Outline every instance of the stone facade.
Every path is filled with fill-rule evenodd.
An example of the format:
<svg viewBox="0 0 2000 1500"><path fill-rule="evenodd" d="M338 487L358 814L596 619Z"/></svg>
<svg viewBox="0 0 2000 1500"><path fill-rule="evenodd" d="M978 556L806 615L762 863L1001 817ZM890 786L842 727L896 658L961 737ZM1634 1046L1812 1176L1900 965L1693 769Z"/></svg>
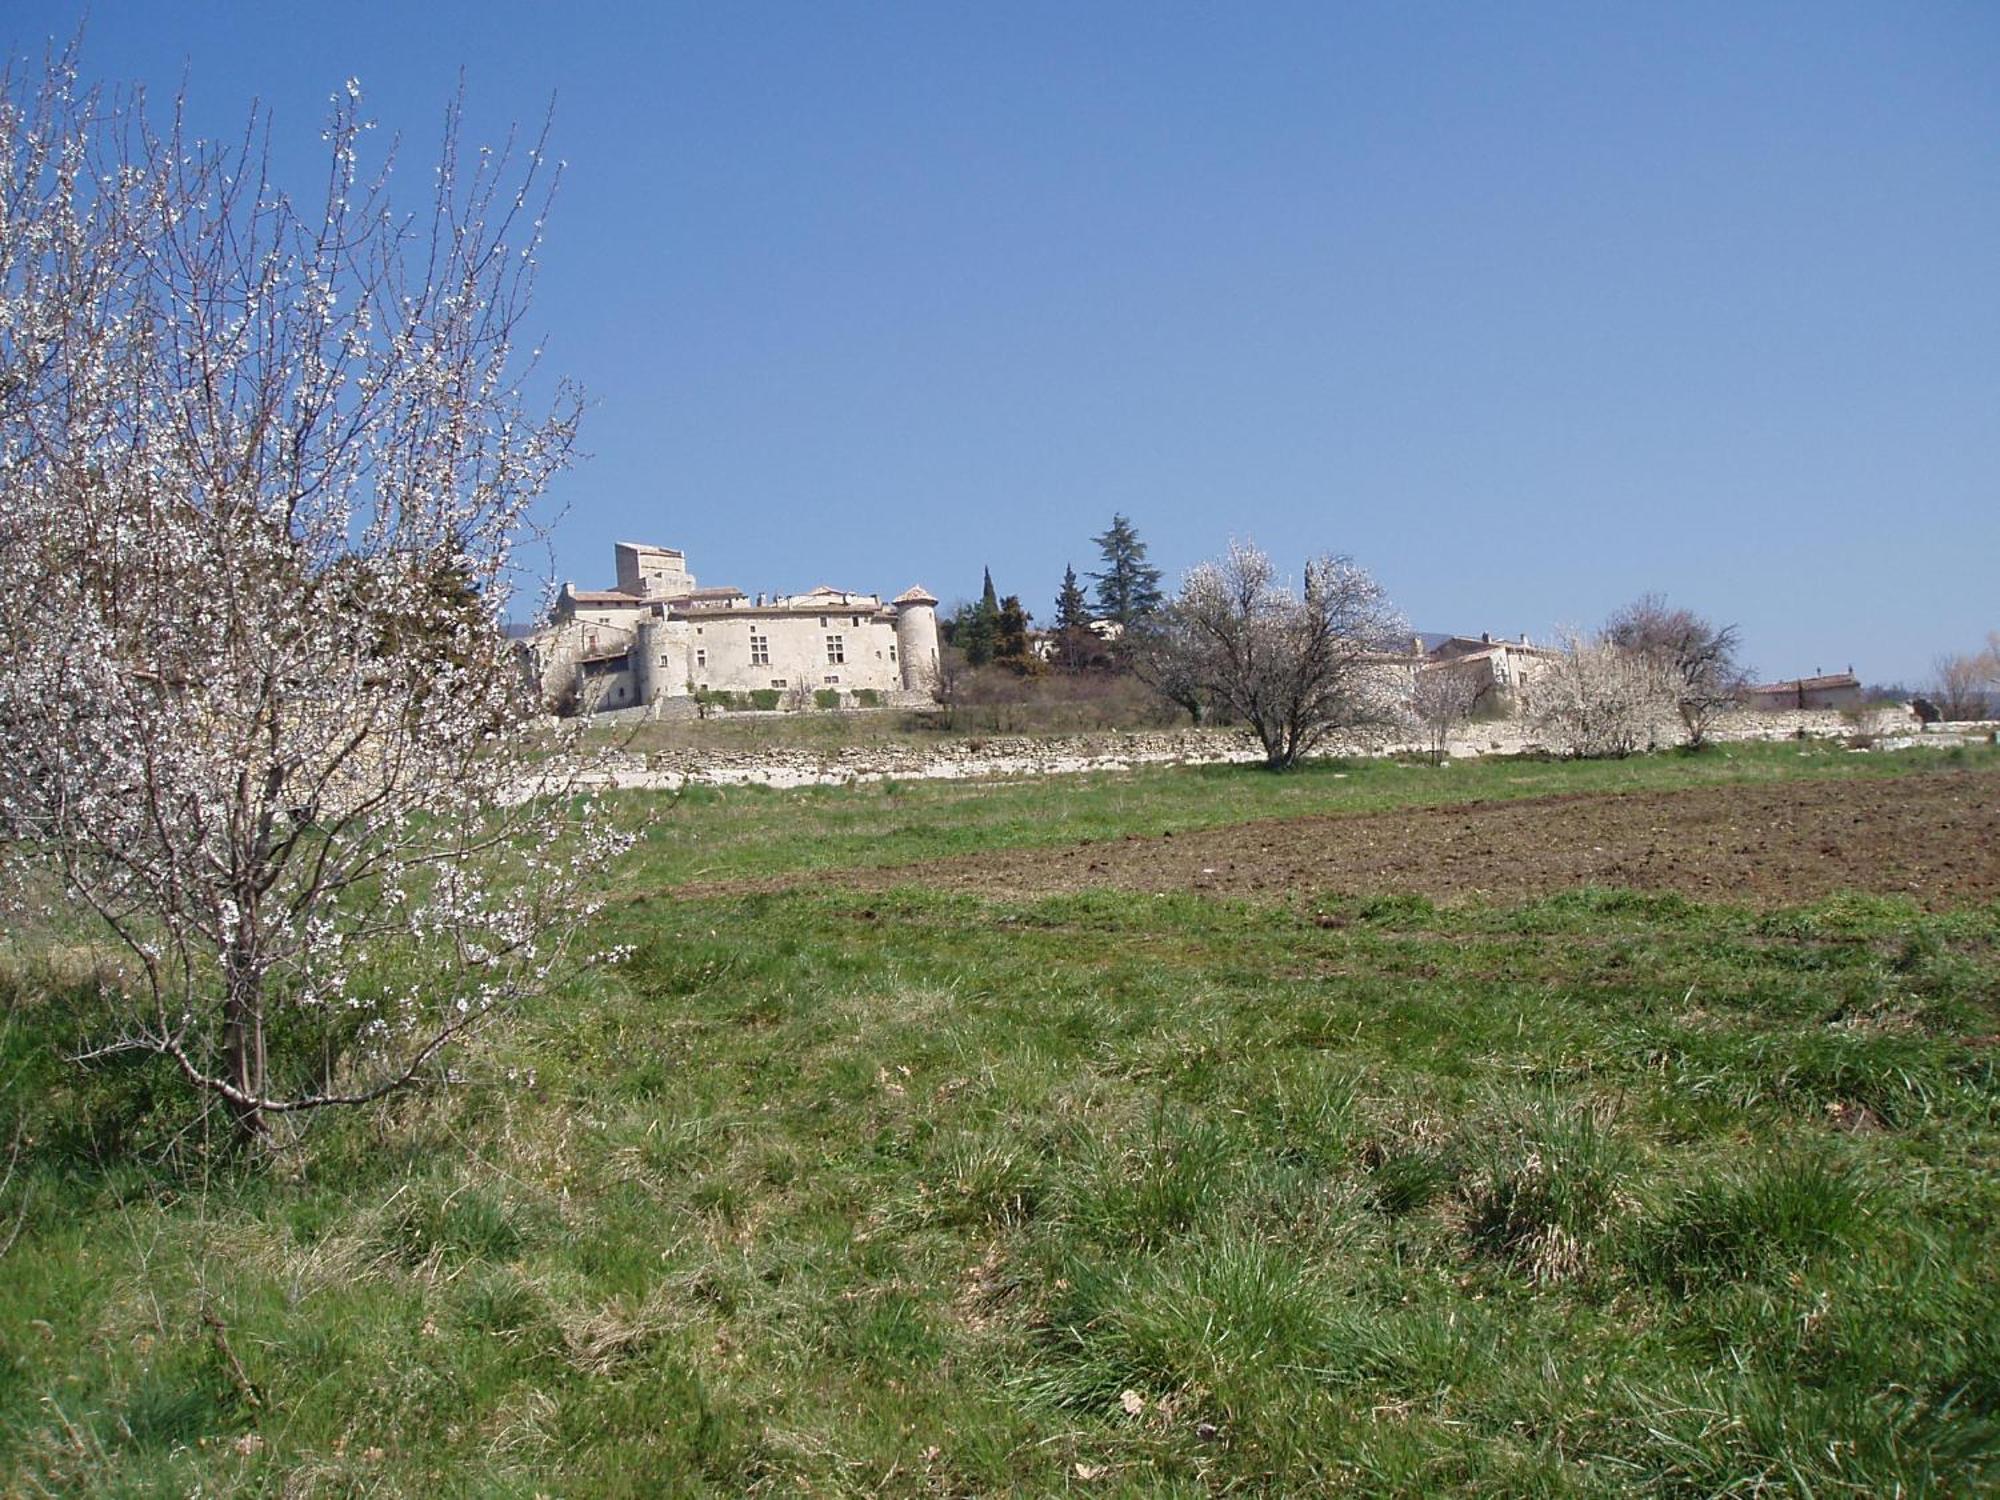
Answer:
<svg viewBox="0 0 2000 1500"><path fill-rule="evenodd" d="M1859 707L1862 701L1861 687L1857 678L1850 671L1753 685L1744 689L1744 702L1749 709L1763 711L1800 710L1838 710Z"/></svg>
<svg viewBox="0 0 2000 1500"><path fill-rule="evenodd" d="M1512 641L1485 634L1478 638L1451 636L1425 651L1421 639L1415 642L1418 670L1446 669L1469 676L1482 709L1495 708L1518 714L1532 708L1535 683L1561 653L1557 650L1532 644L1526 637Z"/></svg>
<svg viewBox="0 0 2000 1500"><path fill-rule="evenodd" d="M562 712L671 711L715 695L782 694L787 701L810 701L810 695L832 693L848 703L858 692L887 698L930 697L938 667L937 599L914 587L886 603L877 595L822 586L800 595L752 598L736 588L699 588L682 552L638 543L619 543L616 550L617 588L585 591L565 584L549 622L524 645L529 668L546 698Z"/></svg>

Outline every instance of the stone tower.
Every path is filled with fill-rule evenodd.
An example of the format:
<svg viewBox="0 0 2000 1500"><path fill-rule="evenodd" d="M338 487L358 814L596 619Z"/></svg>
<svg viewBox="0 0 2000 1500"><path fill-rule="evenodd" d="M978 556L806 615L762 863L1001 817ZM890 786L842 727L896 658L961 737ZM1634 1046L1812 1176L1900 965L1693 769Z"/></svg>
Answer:
<svg viewBox="0 0 2000 1500"><path fill-rule="evenodd" d="M642 708L652 708L671 688L671 680L666 677L660 662L666 645L665 612L657 605L637 625L628 656L631 666L635 703Z"/></svg>
<svg viewBox="0 0 2000 1500"><path fill-rule="evenodd" d="M640 543L620 542L615 545L617 587L620 592L647 598L670 598L692 593L696 579L687 571L684 552Z"/></svg>
<svg viewBox="0 0 2000 1500"><path fill-rule="evenodd" d="M939 601L918 585L909 589L892 601L896 609L895 631L902 683L906 690L932 692L936 690L939 659L936 608Z"/></svg>

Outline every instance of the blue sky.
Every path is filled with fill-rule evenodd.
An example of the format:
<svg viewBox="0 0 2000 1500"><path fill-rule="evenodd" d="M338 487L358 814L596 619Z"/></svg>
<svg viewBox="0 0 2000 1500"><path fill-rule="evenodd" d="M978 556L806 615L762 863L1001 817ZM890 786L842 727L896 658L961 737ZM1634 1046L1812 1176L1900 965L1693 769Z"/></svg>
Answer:
<svg viewBox="0 0 2000 1500"><path fill-rule="evenodd" d="M2000 8L1984 4L884 4L162 4L93 0L85 71L169 94L185 75L198 125L233 130L254 96L274 109L281 157L307 167L326 95L352 74L418 183L440 110L464 71L474 134L490 139L556 101L555 150L569 162L532 323L548 331L548 362L587 388L586 462L559 487L558 573L608 583L611 541L628 536L685 548L703 581L785 591L824 582L893 593L918 580L949 599L976 593L982 567L1045 616L1066 562L1094 565L1089 537L1125 511L1170 576L1244 535L1290 565L1321 549L1354 553L1423 628L1519 632L1590 623L1649 588L1743 627L1751 663L1771 676L1853 666L1868 680L1923 677L1937 651L1976 646L2000 617ZM0 20L14 53L72 33L86 6L16 2Z"/></svg>

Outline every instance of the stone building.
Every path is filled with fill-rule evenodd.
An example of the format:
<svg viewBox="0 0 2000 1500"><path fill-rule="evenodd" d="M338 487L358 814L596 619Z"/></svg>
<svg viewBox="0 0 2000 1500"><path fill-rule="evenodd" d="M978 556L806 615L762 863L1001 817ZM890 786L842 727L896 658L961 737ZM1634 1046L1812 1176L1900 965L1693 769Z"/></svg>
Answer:
<svg viewBox="0 0 2000 1500"><path fill-rule="evenodd" d="M1860 683L1851 670L1841 673L1816 675L1797 679L1752 685L1744 689L1744 705L1753 710L1835 710L1859 707L1863 703Z"/></svg>
<svg viewBox="0 0 2000 1500"><path fill-rule="evenodd" d="M564 712L655 711L708 694L781 694L787 706L830 692L851 703L859 693L891 701L932 696L938 663L937 599L918 586L885 603L878 595L822 586L800 595L753 596L733 587L699 588L682 551L623 541L616 546L616 587L584 591L566 583L549 620L527 643L528 662L548 701Z"/></svg>
<svg viewBox="0 0 2000 1500"><path fill-rule="evenodd" d="M1530 707L1534 683L1561 652L1534 644L1525 636L1514 642L1487 634L1477 637L1449 636L1426 649L1423 639L1414 642L1421 670L1448 668L1471 676L1482 708L1495 707L1518 713Z"/></svg>

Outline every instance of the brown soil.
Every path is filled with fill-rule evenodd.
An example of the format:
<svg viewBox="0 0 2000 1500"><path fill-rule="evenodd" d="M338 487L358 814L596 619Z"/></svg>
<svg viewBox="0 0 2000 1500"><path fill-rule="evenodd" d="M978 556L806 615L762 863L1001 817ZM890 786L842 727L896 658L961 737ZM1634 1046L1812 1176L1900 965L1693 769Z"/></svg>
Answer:
<svg viewBox="0 0 2000 1500"><path fill-rule="evenodd" d="M905 884L1016 896L1095 888L1249 895L1415 891L1440 900L1519 899L1587 884L1674 893L1753 907L1803 903L1847 891L1910 896L1932 909L2000 898L2000 775L1988 772L1941 772L1899 777L1710 787L1672 792L1581 795L1451 807L1267 821L1182 834L993 853L912 867L844 872L841 882L874 888Z"/></svg>

